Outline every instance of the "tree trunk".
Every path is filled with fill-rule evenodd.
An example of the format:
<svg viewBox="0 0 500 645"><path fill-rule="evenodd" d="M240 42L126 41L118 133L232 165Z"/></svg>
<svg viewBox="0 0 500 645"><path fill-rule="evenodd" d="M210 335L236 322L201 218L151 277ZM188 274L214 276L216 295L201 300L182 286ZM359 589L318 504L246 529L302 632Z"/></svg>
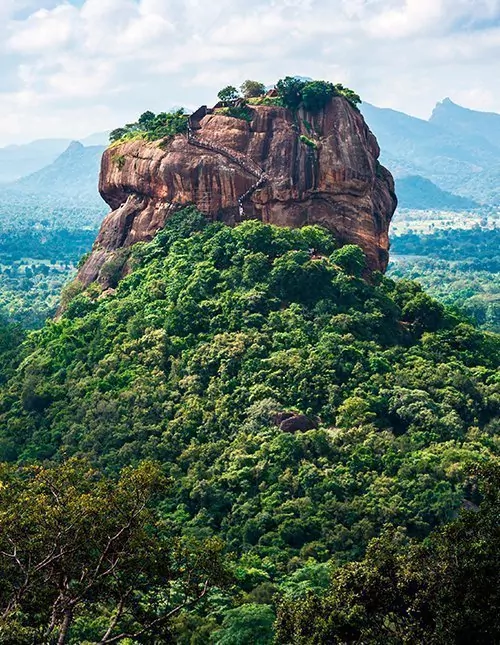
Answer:
<svg viewBox="0 0 500 645"><path fill-rule="evenodd" d="M73 613L72 609L67 609L64 613L64 617L58 639L57 645L65 645L66 641L68 635L69 629L73 620Z"/></svg>

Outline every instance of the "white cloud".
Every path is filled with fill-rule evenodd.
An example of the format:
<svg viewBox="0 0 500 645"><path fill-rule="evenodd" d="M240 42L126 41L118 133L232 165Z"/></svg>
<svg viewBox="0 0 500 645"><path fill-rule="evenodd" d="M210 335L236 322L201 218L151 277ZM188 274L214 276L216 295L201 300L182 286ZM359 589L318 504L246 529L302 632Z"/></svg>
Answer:
<svg viewBox="0 0 500 645"><path fill-rule="evenodd" d="M7 44L12 50L23 53L34 53L56 51L68 45L75 34L77 27L77 11L69 5L60 5L51 11L44 9L39 10L24 21L18 21L19 27L13 29L13 33Z"/></svg>
<svg viewBox="0 0 500 645"><path fill-rule="evenodd" d="M500 0L256 0L252 3L235 0L108 0L0 0L0 78L9 79L9 87L3 90L0 79L0 144L18 139L52 135L81 136L87 132L119 125L146 109L161 110L178 104L194 105L212 100L220 86L254 77L269 83L286 74L298 74L348 83L369 101L424 116L432 109L433 104L447 95L472 107L500 110L500 91L494 84L500 65Z"/></svg>

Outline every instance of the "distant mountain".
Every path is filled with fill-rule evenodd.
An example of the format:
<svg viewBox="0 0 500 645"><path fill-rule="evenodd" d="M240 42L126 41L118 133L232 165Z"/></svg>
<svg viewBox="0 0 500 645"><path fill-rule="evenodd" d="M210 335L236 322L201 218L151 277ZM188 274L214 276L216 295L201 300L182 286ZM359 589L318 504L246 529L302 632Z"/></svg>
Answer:
<svg viewBox="0 0 500 645"><path fill-rule="evenodd" d="M80 140L80 142L84 147L98 146L107 147L109 144L109 139L110 131L106 131L104 132L96 133L89 136L85 138Z"/></svg>
<svg viewBox="0 0 500 645"><path fill-rule="evenodd" d="M392 170L396 178L419 176L428 179L444 191L468 198L483 204L500 204L500 142L500 115L483 113L465 109L446 100L438 105L429 121L425 121L394 110L380 108L364 103L362 109L368 124L378 139L382 150L381 162Z"/></svg>
<svg viewBox="0 0 500 645"><path fill-rule="evenodd" d="M31 197L36 197L47 203L62 204L67 206L76 205L104 205L98 193L97 187L101 157L105 146L92 146L86 147L78 142L72 142L67 149L50 164L40 170L5 187L0 194Z"/></svg>
<svg viewBox="0 0 500 645"><path fill-rule="evenodd" d="M447 98L436 106L429 121L432 124L456 134L458 133L462 136L481 139L489 145L493 145L500 150L500 114L481 112L465 108L458 105Z"/></svg>
<svg viewBox="0 0 500 645"><path fill-rule="evenodd" d="M470 199L452 194L441 189L429 180L417 175L400 178L396 180L396 190L398 197L400 207L408 209L443 210L455 211L470 210L479 207L478 203Z"/></svg>
<svg viewBox="0 0 500 645"><path fill-rule="evenodd" d="M35 141L31 143L22 145L12 145L0 149L0 184L5 183L12 182L22 177L35 172L52 163L67 148L71 141L64 139L48 139Z"/></svg>

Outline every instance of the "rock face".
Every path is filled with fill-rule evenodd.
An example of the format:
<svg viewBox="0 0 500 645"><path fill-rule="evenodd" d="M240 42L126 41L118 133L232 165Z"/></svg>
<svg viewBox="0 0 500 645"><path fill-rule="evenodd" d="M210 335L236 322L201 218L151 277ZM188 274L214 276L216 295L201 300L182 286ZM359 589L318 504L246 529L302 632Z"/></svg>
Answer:
<svg viewBox="0 0 500 645"><path fill-rule="evenodd" d="M281 107L257 106L252 109L252 121L200 111L191 120L190 133L162 142L133 141L107 150L103 156L99 191L112 210L103 223L92 253L80 271L79 279L86 285L97 279L106 286L107 274L102 268L118 249L152 239L175 210L193 204L209 218L233 225L244 219L253 218L280 226L297 227L317 223L333 231L341 242L359 244L366 253L370 269L386 271L389 246L388 229L397 204L392 175L377 162L381 150L359 111L344 99L337 96L317 115L301 111L297 115Z"/></svg>

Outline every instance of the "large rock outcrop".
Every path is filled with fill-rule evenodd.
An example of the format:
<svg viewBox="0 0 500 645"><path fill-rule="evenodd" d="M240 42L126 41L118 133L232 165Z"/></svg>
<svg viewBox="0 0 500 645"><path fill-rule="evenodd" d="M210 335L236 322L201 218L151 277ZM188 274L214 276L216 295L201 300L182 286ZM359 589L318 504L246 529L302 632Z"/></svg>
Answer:
<svg viewBox="0 0 500 645"><path fill-rule="evenodd" d="M209 218L233 224L250 217L281 226L298 227L308 224L320 224L333 231L341 242L359 244L366 253L370 269L386 271L389 246L388 231L397 203L392 175L378 163L379 146L360 113L345 98L333 98L324 110L314 115L300 110L296 115L284 108L269 106L255 106L251 122L215 113L194 117L189 135L179 135L169 141L150 143L135 140L107 150L103 157L99 191L112 210L103 223L91 255L80 271L79 278L86 285L95 280L106 283L106 274L102 268L118 249L151 239L176 209L193 204Z"/></svg>

